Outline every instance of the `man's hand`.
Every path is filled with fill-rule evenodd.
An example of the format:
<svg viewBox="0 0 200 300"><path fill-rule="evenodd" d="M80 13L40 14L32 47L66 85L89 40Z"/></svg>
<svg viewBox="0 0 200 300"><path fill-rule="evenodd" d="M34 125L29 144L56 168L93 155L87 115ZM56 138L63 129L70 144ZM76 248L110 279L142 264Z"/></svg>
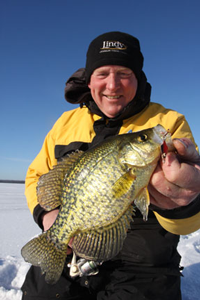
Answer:
<svg viewBox="0 0 200 300"><path fill-rule="evenodd" d="M45 212L42 216L42 222L44 231L46 231L52 226L56 219L59 212L59 209L57 209L47 212Z"/></svg>
<svg viewBox="0 0 200 300"><path fill-rule="evenodd" d="M43 227L44 231L48 230L51 227L55 221L59 212L59 209L57 209L47 212L46 212L42 215L42 219ZM71 239L68 245L67 254L68 255L72 253L71 245L73 240L74 239Z"/></svg>
<svg viewBox="0 0 200 300"><path fill-rule="evenodd" d="M151 203L163 209L173 209L181 206L185 206L192 202L196 198L200 192L200 157L198 153L195 148L195 146L190 139L186 138L180 139L174 139L173 143L177 153L171 152L167 153L165 160L161 160L151 178L150 183L148 187L150 195Z"/></svg>

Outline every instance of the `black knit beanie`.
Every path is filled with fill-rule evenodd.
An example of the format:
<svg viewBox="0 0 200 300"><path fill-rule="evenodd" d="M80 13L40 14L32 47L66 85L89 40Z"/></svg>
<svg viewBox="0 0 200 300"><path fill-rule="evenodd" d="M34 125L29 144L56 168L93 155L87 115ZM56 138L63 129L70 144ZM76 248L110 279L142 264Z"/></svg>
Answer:
<svg viewBox="0 0 200 300"><path fill-rule="evenodd" d="M140 50L140 45L138 39L126 33L120 32L109 32L99 36L93 40L90 44L87 52L86 69L86 83L89 83L90 77L95 69L105 65L118 65L130 68L134 73L139 81L143 65L143 56Z"/></svg>

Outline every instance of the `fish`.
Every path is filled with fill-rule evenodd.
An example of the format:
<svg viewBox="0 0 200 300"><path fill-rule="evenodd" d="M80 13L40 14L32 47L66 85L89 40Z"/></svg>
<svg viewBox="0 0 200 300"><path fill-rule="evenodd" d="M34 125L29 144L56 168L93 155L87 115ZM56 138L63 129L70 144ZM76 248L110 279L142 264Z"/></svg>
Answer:
<svg viewBox="0 0 200 300"><path fill-rule="evenodd" d="M59 279L63 270L66 259L68 245L71 240L70 246L76 255L88 261L103 262L111 259L117 255L121 250L129 228L134 216L134 211L137 206L143 216L144 222L148 217L148 210L150 198L147 188L152 175L162 154L161 148L168 148L172 147L171 137L164 127L158 124L157 126L137 132L122 134L108 138L101 143L87 151L76 151L58 162L50 171L39 178L37 186L37 196L38 202L47 212L59 207L59 213L54 223L47 231L32 239L22 247L21 253L24 260L35 266L39 266L45 277L46 283L55 284Z"/></svg>

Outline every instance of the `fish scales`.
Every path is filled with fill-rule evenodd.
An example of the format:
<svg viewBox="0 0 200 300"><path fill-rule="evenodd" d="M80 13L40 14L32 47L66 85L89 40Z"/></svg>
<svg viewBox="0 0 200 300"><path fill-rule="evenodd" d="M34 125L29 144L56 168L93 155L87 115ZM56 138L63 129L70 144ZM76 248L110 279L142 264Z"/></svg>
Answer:
<svg viewBox="0 0 200 300"><path fill-rule="evenodd" d="M65 207L64 204L63 207L67 212L69 219L69 224L76 224L76 226L81 226L82 230L93 227L106 226L110 220L110 213L111 205L113 205L116 203L117 199L111 202L112 198L110 189L110 185L113 186L121 174L121 165L118 169L117 172L110 174L108 167L107 169L108 164L112 164L116 165L117 161L116 156L118 155L116 150L112 151L113 155L112 157L108 157L108 152L106 148L104 151L101 151L98 157L94 159L94 155L90 154L79 161L71 175L67 180L65 188L68 190L68 197L65 199L63 199L63 204L68 200ZM72 194L68 187L67 181L71 186L73 182L73 178L77 178L76 171L81 178L80 182L76 180L76 189L73 189ZM83 177L80 171L84 168L84 165L88 165L89 164L93 167L90 167L90 172L88 172L87 176ZM115 205L115 210L118 208L114 215L118 216L121 209L124 205L118 206ZM68 232L72 232L72 226L69 226ZM74 214L69 214L68 212L73 209ZM101 185L97 184L99 181L99 176L101 181ZM99 203L98 199L101 199L101 203ZM66 236L66 226L64 231ZM111 148L116 149L115 145ZM107 218L104 217L104 213L106 214ZM101 163L100 167L98 167L100 161ZM61 231L62 232L62 227L59 226ZM75 205L72 207L72 202ZM108 179L110 183L108 186ZM100 204L101 209L98 208ZM111 151L110 147L109 149L110 153ZM103 185L104 189L101 189ZM96 202L99 205L95 205ZM62 240L64 237L62 235Z"/></svg>
<svg viewBox="0 0 200 300"><path fill-rule="evenodd" d="M151 176L161 155L161 146L167 135L166 131L160 124L155 127L139 132L116 136L108 139L94 148L85 152L79 151L65 158L46 174L42 175L38 182L37 192L39 204L48 211L60 206L60 210L56 220L50 229L26 244L22 249L22 255L26 261L41 267L42 272L46 274L45 280L52 284L58 280L63 268L69 242L73 239L72 246L73 251L82 258L98 261L105 261L117 255L122 247L132 220L133 210L132 202L136 205L146 220L148 212L149 198L147 187Z"/></svg>

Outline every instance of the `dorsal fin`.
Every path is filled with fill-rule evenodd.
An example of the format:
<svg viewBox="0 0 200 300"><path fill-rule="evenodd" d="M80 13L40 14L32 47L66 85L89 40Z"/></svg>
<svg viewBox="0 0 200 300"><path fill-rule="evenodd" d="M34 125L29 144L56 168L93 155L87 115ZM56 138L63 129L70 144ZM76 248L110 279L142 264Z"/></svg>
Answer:
<svg viewBox="0 0 200 300"><path fill-rule="evenodd" d="M37 188L37 198L39 203L45 210L49 211L54 209L58 207L62 204L61 201L61 197L65 180L64 179L70 172L76 162L80 157L83 153L83 151L77 151L72 153L68 156L62 158L62 160L58 162L59 163L52 168L48 173L44 174L39 178Z"/></svg>

